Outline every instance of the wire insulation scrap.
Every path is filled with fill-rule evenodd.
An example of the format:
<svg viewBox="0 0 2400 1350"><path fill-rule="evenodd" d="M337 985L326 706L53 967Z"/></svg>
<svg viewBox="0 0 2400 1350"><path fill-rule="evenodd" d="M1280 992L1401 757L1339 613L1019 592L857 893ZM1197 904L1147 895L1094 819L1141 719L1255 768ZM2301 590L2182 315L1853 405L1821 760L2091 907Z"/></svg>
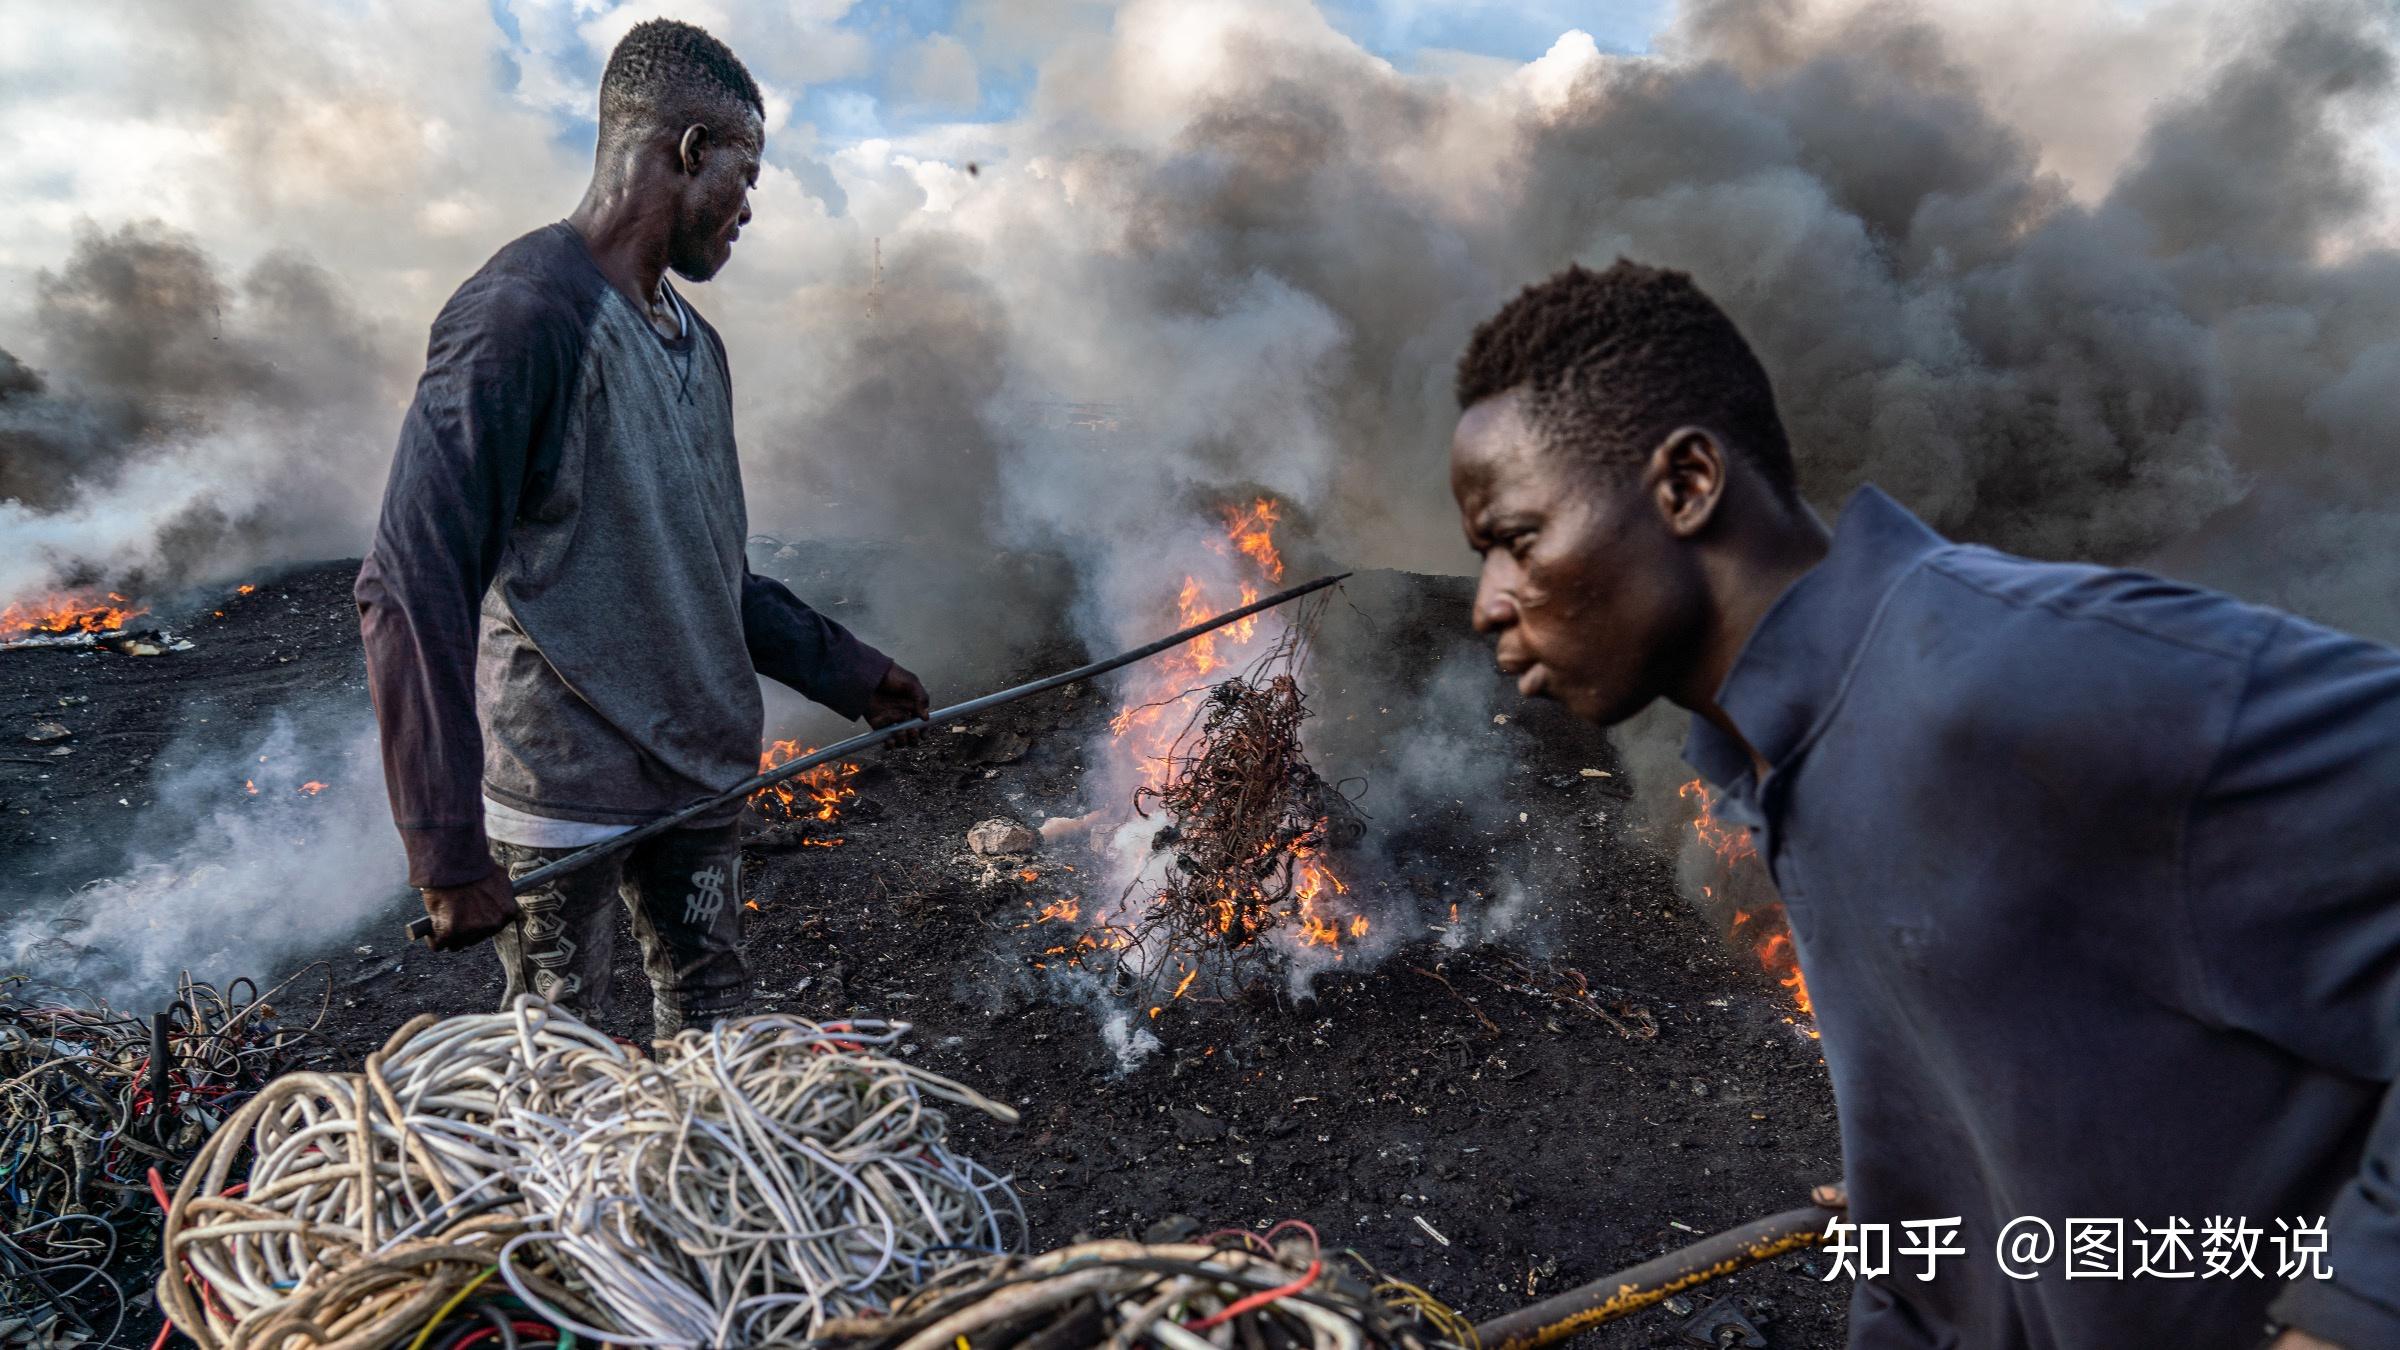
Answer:
<svg viewBox="0 0 2400 1350"><path fill-rule="evenodd" d="M944 1271L882 1317L860 1318L828 1325L822 1341L831 1350L944 1350L963 1343L984 1350L1051 1350L1098 1345L1165 1350L1314 1350L1478 1350L1472 1324L1420 1287L1384 1278L1355 1253L1325 1254L1308 1225L1288 1220L1260 1234L1231 1229L1199 1242L1148 1245L1127 1241L1088 1242L1025 1258L989 1258Z"/></svg>

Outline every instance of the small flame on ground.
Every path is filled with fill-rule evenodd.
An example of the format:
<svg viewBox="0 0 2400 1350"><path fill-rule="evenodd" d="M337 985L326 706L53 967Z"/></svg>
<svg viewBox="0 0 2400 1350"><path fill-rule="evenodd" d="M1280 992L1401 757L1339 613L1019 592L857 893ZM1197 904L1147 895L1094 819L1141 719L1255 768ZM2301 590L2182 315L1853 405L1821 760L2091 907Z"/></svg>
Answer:
<svg viewBox="0 0 2400 1350"><path fill-rule="evenodd" d="M253 584L241 584L236 587L236 593L245 596L254 593L256 588Z"/></svg>
<svg viewBox="0 0 2400 1350"><path fill-rule="evenodd" d="M321 781L311 780L300 785L298 791L313 797L325 789L328 785Z"/></svg>
<svg viewBox="0 0 2400 1350"><path fill-rule="evenodd" d="M249 779L245 779L243 785L247 794L255 796L259 794L259 790L255 784L254 780Z"/></svg>
<svg viewBox="0 0 2400 1350"><path fill-rule="evenodd" d="M1729 873L1740 864L1757 862L1755 845L1746 829L1725 823L1713 814L1714 797L1697 777L1678 788L1678 797L1695 803L1694 836ZM1798 1013L1813 1017L1813 1003L1786 924L1766 934L1754 950L1764 969L1777 976L1779 984L1791 991ZM1748 911L1735 911L1731 927L1738 933L1753 917ZM1715 898L1714 886L1702 885L1703 897ZM1805 1029L1812 1038L1819 1034L1812 1028Z"/></svg>
<svg viewBox="0 0 2400 1350"><path fill-rule="evenodd" d="M121 629L128 620L149 613L146 607L136 605L118 593L108 592L104 598L87 594L56 595L37 600L11 603L0 609L0 640L109 632Z"/></svg>
<svg viewBox="0 0 2400 1350"><path fill-rule="evenodd" d="M748 800L751 807L767 819L814 822L829 825L838 819L843 804L857 797L856 789L847 782L861 771L859 763L843 761L817 765L792 778L755 791ZM815 747L804 747L794 740L774 740L760 756L761 773L814 752ZM803 847L836 847L846 841L840 838L803 838Z"/></svg>

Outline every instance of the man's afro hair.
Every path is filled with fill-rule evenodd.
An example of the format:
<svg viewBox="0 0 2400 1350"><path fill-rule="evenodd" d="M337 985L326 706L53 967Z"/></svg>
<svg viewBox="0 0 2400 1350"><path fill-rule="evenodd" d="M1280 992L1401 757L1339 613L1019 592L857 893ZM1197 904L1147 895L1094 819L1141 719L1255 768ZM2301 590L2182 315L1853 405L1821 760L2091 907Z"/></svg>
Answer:
<svg viewBox="0 0 2400 1350"><path fill-rule="evenodd" d="M675 129L697 123L721 127L725 113L736 103L765 117L762 91L744 65L725 44L697 26L673 20L655 18L635 25L613 50L601 79L599 120L603 142L628 132L646 129Z"/></svg>
<svg viewBox="0 0 2400 1350"><path fill-rule="evenodd" d="M1557 444L1599 465L1632 466L1679 426L1697 426L1713 432L1732 452L1746 456L1788 501L1796 497L1796 474L1768 375L1732 321L1685 273L1620 260L1601 273L1574 265L1524 290L1477 329L1457 366L1456 393L1461 408L1522 388L1528 421Z"/></svg>

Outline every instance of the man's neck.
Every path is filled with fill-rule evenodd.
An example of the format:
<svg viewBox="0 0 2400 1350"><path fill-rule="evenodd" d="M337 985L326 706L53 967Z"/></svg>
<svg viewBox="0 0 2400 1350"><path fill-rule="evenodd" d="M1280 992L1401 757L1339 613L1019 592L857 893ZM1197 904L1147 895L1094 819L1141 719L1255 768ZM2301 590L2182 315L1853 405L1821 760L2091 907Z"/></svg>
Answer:
<svg viewBox="0 0 2400 1350"><path fill-rule="evenodd" d="M667 268L669 224L656 209L645 209L635 203L656 195L636 193L622 180L607 184L597 176L567 222L580 235L601 273L641 311L656 320L665 307L663 280Z"/></svg>
<svg viewBox="0 0 2400 1350"><path fill-rule="evenodd" d="M1709 630L1702 636L1701 655L1677 701L1744 746L1757 776L1762 781L1770 768L1716 700L1749 638L1778 599L1826 556L1831 540L1824 524L1804 505L1775 510L1766 518L1736 532L1727 547L1702 563L1714 601Z"/></svg>

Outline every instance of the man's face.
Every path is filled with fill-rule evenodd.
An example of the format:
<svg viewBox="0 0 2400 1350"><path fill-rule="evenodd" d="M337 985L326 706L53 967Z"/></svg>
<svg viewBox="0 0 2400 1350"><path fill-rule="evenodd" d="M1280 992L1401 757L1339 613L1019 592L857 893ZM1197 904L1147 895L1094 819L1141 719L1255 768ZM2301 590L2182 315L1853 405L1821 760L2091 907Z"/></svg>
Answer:
<svg viewBox="0 0 2400 1350"><path fill-rule="evenodd" d="M754 113L748 113L740 133L722 138L711 136L702 139L692 157L699 159L698 171L683 178L674 232L670 238L668 264L677 275L696 283L713 277L728 261L740 228L752 218L748 197L757 182L763 145L763 125Z"/></svg>
<svg viewBox="0 0 2400 1350"><path fill-rule="evenodd" d="M1483 558L1473 612L1475 630L1494 637L1497 663L1526 696L1552 698L1586 721L1609 726L1633 716L1671 687L1672 675L1697 650L1706 615L1696 561L1646 496L1638 471L1595 468L1554 447L1523 415L1521 394L1511 393L1481 401L1462 415L1451 444L1452 485L1469 543Z"/></svg>

